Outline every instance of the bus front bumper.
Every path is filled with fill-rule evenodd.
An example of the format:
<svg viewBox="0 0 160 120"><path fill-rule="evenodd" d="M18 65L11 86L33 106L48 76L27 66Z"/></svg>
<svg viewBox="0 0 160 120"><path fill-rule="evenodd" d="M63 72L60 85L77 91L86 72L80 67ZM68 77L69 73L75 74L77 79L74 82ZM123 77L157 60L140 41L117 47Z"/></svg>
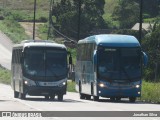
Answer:
<svg viewBox="0 0 160 120"><path fill-rule="evenodd" d="M66 94L66 85L61 87L55 86L51 86L53 87L48 86L50 87L46 86L45 87L43 86L44 87L40 86L25 86L24 93L32 96L40 96L53 95Z"/></svg>
<svg viewBox="0 0 160 120"><path fill-rule="evenodd" d="M132 97L140 97L141 95L141 89L139 88L122 88L118 87L116 88L107 88L109 89L103 88L99 88L97 92L98 96L105 97L109 97L107 98L114 97L119 97L123 98Z"/></svg>

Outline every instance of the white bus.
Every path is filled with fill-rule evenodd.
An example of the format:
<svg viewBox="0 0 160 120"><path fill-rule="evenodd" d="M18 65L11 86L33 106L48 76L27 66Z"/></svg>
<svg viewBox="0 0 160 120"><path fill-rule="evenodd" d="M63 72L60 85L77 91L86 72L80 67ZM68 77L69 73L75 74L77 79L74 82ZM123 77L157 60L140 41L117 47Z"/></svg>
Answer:
<svg viewBox="0 0 160 120"><path fill-rule="evenodd" d="M14 97L16 98L25 99L26 95L35 96L45 96L45 99L54 99L56 95L58 96L58 100L61 101L63 100L63 95L66 94L67 80L68 71L67 66L67 50L65 46L64 45L55 43L51 41L39 40L26 40L18 44L17 44L13 47L12 54L12 62L11 66L12 76L11 85L14 91Z"/></svg>

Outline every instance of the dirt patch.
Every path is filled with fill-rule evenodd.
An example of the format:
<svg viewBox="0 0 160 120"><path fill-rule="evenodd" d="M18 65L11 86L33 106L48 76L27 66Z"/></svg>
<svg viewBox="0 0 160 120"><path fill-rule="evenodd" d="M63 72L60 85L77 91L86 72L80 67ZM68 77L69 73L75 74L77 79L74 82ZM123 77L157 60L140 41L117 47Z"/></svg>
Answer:
<svg viewBox="0 0 160 120"><path fill-rule="evenodd" d="M25 32L32 40L33 36L33 23L31 22L20 22L20 24L25 30ZM35 39L37 40L41 40L38 36L37 32L38 28L38 25L43 24L45 23L35 23Z"/></svg>

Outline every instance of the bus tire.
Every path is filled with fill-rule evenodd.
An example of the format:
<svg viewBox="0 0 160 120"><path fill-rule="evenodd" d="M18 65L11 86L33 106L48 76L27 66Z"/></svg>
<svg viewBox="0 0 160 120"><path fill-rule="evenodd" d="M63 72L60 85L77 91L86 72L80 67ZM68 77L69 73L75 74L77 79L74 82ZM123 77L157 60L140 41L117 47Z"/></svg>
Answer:
<svg viewBox="0 0 160 120"><path fill-rule="evenodd" d="M93 101L99 101L99 96L93 96Z"/></svg>
<svg viewBox="0 0 160 120"><path fill-rule="evenodd" d="M45 99L48 100L49 100L49 95L45 95Z"/></svg>
<svg viewBox="0 0 160 120"><path fill-rule="evenodd" d="M26 97L26 95L22 93L19 93L19 98L21 99L25 99Z"/></svg>
<svg viewBox="0 0 160 120"><path fill-rule="evenodd" d="M121 99L121 97L116 97L116 101L120 101Z"/></svg>
<svg viewBox="0 0 160 120"><path fill-rule="evenodd" d="M14 98L18 98L19 96L19 92L15 91L14 92Z"/></svg>
<svg viewBox="0 0 160 120"><path fill-rule="evenodd" d="M80 93L80 99L85 99L86 98L85 94Z"/></svg>
<svg viewBox="0 0 160 120"><path fill-rule="evenodd" d="M63 101L63 96L64 95L60 94L58 96L58 101Z"/></svg>
<svg viewBox="0 0 160 120"><path fill-rule="evenodd" d="M129 97L129 101L132 103L135 103L136 99L136 97Z"/></svg>
<svg viewBox="0 0 160 120"><path fill-rule="evenodd" d="M55 95L51 95L50 98L52 100L56 99L55 98Z"/></svg>
<svg viewBox="0 0 160 120"><path fill-rule="evenodd" d="M110 101L114 102L115 101L115 97L111 97L110 100Z"/></svg>
<svg viewBox="0 0 160 120"><path fill-rule="evenodd" d="M91 99L91 95L85 95L86 100L90 100Z"/></svg>

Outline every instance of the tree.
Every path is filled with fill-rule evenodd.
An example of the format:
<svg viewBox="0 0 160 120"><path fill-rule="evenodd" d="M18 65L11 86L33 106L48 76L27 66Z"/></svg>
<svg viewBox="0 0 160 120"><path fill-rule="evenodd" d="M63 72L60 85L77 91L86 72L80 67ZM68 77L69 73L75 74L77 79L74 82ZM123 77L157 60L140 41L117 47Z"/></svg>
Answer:
<svg viewBox="0 0 160 120"><path fill-rule="evenodd" d="M139 13L140 9L139 8L139 4L133 0L120 0L118 4L115 8L115 9L113 13L113 17L114 19L119 21L121 29L122 28L131 28L135 23L139 21Z"/></svg>
<svg viewBox="0 0 160 120"><path fill-rule="evenodd" d="M149 63L147 69L145 71L145 79L148 80L152 81L156 79L154 78L160 78L160 74L157 73L160 73L160 25L156 24L155 24L152 30L152 32L147 35L146 36L142 43L144 50L145 51L146 51L149 57Z"/></svg>
<svg viewBox="0 0 160 120"><path fill-rule="evenodd" d="M78 10L79 0L62 0L59 2L53 3L53 10L52 15L55 16L56 20L55 24L58 25L59 25L60 31L64 34L68 36L76 39L77 38L78 20ZM100 0L81 0L81 18L80 25L81 23L80 32L80 37L82 38L88 36L93 29L98 28L102 28L106 25L102 16L104 13L104 6L105 2L104 0L98 1Z"/></svg>
<svg viewBox="0 0 160 120"><path fill-rule="evenodd" d="M160 0L143 0L143 13L146 15L148 15L148 17L157 17L159 15L160 11ZM139 4L140 2L140 0L131 0Z"/></svg>

